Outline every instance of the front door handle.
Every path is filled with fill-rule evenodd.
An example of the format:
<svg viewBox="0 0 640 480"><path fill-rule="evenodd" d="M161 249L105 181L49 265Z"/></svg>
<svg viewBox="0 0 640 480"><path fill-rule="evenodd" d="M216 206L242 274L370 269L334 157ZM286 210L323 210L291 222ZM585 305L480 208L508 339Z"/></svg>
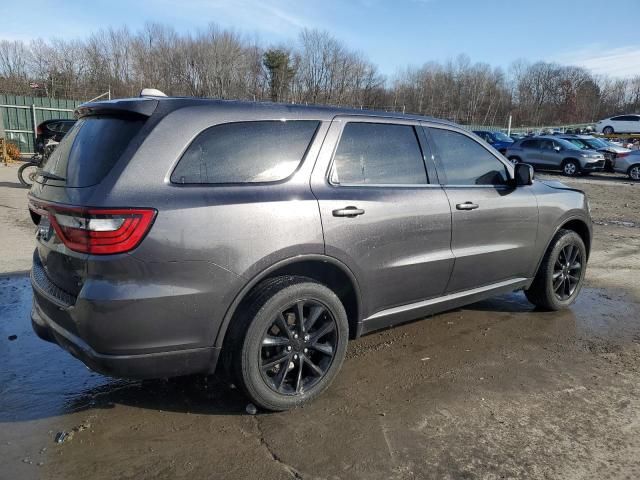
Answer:
<svg viewBox="0 0 640 480"><path fill-rule="evenodd" d="M352 218L365 213L365 210L358 208L354 206L348 206L341 209L337 209L332 211L333 216L338 217L347 217Z"/></svg>
<svg viewBox="0 0 640 480"><path fill-rule="evenodd" d="M476 209L480 206L479 205L471 202L467 202L463 203L460 203L456 205L456 209L459 210L472 210Z"/></svg>

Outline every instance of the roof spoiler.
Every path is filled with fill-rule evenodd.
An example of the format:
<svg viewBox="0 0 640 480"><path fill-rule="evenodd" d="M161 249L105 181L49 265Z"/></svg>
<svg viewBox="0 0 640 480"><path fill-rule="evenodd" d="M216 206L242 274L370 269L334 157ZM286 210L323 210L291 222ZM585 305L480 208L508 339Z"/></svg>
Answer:
<svg viewBox="0 0 640 480"><path fill-rule="evenodd" d="M152 115L159 103L157 99L146 97L145 98L125 99L114 100L98 102L91 102L80 105L75 109L74 114L76 118L80 118L88 116L103 115L113 115L143 117L148 117Z"/></svg>

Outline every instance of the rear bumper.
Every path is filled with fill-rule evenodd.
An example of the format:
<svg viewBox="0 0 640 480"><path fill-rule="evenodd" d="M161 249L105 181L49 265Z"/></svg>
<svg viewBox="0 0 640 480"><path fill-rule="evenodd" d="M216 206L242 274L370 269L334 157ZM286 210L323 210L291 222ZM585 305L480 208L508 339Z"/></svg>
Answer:
<svg viewBox="0 0 640 480"><path fill-rule="evenodd" d="M39 295L34 291L34 300L31 315L32 328L38 336L44 340L55 343L83 362L94 371L111 376L125 378L158 378L173 377L199 373L214 373L220 349L210 347L132 355L111 355L98 353L77 336L60 326L47 315L40 306L38 299Z"/></svg>

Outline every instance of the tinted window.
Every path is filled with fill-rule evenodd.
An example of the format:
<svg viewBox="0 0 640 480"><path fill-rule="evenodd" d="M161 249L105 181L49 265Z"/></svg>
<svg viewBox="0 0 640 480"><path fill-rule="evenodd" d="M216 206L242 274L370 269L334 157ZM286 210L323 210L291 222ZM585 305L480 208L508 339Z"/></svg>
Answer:
<svg viewBox="0 0 640 480"><path fill-rule="evenodd" d="M171 176L171 181L175 183L210 184L268 182L283 180L292 174L300 163L319 125L319 121L257 121L222 124L212 127L201 133L187 149Z"/></svg>
<svg viewBox="0 0 640 480"><path fill-rule="evenodd" d="M332 181L336 183L351 184L427 184L427 179L423 159L414 127L407 125L350 122L345 126L335 154L332 176Z"/></svg>
<svg viewBox="0 0 640 480"><path fill-rule="evenodd" d="M477 142L463 134L457 132L441 129L431 128L430 132L440 157L440 162L446 178L446 183L452 185L503 185L507 183L508 177L506 166Z"/></svg>
<svg viewBox="0 0 640 480"><path fill-rule="evenodd" d="M520 146L523 148L538 148L538 141L536 140L525 140L521 142Z"/></svg>
<svg viewBox="0 0 640 480"><path fill-rule="evenodd" d="M549 150L553 150L554 146L554 142L552 140L548 139L543 139L539 140L539 148L542 149Z"/></svg>
<svg viewBox="0 0 640 480"><path fill-rule="evenodd" d="M60 124L60 128L59 130L60 132L65 133L69 131L71 129L75 122L64 122Z"/></svg>
<svg viewBox="0 0 640 480"><path fill-rule="evenodd" d="M77 121L73 127L56 148L43 166L43 171L65 178L67 187L82 187L94 185L100 182L120 157L132 139L142 127L144 120L115 118L115 117L96 116L83 118Z"/></svg>

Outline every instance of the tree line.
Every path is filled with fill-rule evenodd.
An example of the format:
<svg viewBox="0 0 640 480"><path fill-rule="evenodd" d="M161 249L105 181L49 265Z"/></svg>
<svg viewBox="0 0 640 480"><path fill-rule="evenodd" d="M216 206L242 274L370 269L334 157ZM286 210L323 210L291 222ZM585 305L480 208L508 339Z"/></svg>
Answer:
<svg viewBox="0 0 640 480"><path fill-rule="evenodd" d="M240 33L213 25L193 33L178 33L172 27L161 24L149 24L135 33L126 27L102 29L85 39L67 40L0 41L0 93L87 100L109 89L113 97L136 96L143 87L157 88L168 94L233 99L337 105L409 112L449 119L463 124L504 125L511 114L513 127L586 123L614 114L640 111L640 77L621 79L594 75L582 68L546 62L515 62L506 70L483 63L473 63L465 54L444 63L432 62L406 68L387 78L362 53L355 51L325 31L304 29L292 45L265 45Z"/></svg>

